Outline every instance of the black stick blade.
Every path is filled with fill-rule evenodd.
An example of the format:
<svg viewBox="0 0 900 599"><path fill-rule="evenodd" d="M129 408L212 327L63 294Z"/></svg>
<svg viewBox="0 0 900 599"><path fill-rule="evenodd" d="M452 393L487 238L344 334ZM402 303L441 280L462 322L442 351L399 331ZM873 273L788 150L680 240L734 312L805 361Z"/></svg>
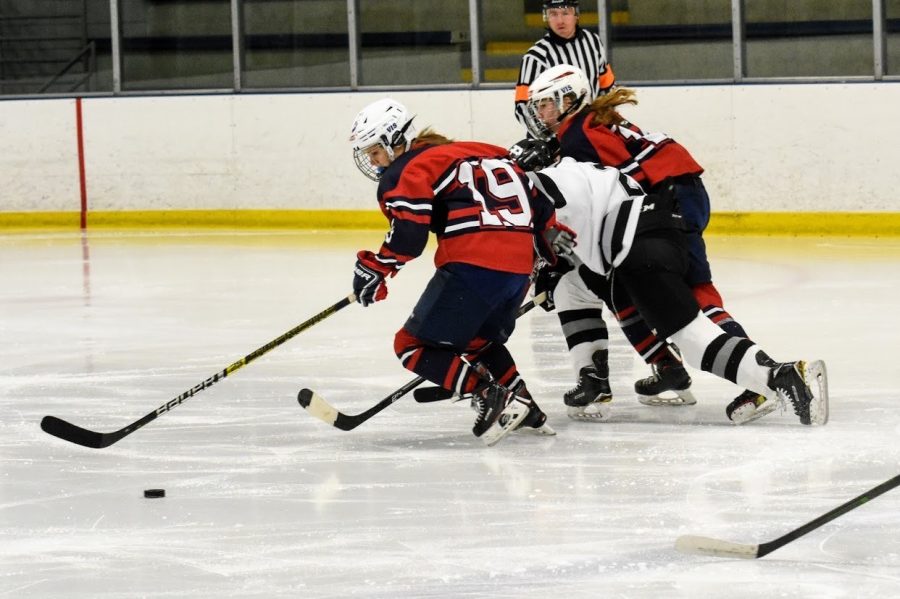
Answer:
<svg viewBox="0 0 900 599"><path fill-rule="evenodd" d="M454 397L454 392L440 387L434 386L416 389L413 393L415 401L419 403L428 403L450 399Z"/></svg>
<svg viewBox="0 0 900 599"><path fill-rule="evenodd" d="M106 447L112 443L115 439L110 440L108 435L88 430L53 416L45 416L41 422L42 431L66 441L90 448L98 449Z"/></svg>

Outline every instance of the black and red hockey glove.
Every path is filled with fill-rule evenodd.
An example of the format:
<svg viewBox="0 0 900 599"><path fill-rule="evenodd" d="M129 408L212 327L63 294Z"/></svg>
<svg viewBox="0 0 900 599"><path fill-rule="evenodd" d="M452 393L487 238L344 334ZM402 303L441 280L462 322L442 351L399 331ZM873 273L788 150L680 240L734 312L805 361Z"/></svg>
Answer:
<svg viewBox="0 0 900 599"><path fill-rule="evenodd" d="M377 261L373 252L367 250L363 250L357 253L357 261L354 267L353 290L359 303L365 307L375 302L385 299L389 293L384 279L391 271Z"/></svg>

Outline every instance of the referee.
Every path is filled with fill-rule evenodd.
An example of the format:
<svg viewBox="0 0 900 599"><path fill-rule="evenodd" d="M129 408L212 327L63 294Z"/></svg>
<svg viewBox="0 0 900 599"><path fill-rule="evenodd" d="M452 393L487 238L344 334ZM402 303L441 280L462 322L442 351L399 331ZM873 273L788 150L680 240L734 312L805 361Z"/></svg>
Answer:
<svg viewBox="0 0 900 599"><path fill-rule="evenodd" d="M577 386L565 393L564 399L570 419L599 422L607 419L612 393L609 383L608 344L608 330L602 315L603 301L589 290L577 270L558 279L553 291L555 307L577 376ZM584 100L586 105L609 90L615 85L615 77L607 62L604 48L597 33L579 27L579 0L544 0L542 8L547 31L523 56L515 92L515 117L527 129L525 116L529 98L529 87L539 75L548 69L562 64L579 67L587 77L590 97ZM536 287L553 289L553 275L549 271L538 275Z"/></svg>
<svg viewBox="0 0 900 599"><path fill-rule="evenodd" d="M525 125L525 107L528 100L528 88L535 78L548 68L562 63L577 66L586 74L591 82L592 95L588 102L607 92L615 83L615 76L607 62L604 48L597 33L581 28L578 23L579 15L579 0L543 0L543 18L548 30L523 56L515 91L515 115L520 124Z"/></svg>

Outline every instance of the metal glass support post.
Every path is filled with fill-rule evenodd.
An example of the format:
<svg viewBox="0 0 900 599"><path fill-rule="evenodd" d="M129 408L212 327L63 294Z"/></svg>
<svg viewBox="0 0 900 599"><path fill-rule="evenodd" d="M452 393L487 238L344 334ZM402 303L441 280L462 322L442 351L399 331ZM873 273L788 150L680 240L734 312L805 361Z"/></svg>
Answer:
<svg viewBox="0 0 900 599"><path fill-rule="evenodd" d="M233 87L235 92L240 92L242 89L242 72L244 60L244 45L243 16L242 10L243 6L243 0L231 0L231 19L233 54Z"/></svg>
<svg viewBox="0 0 900 599"><path fill-rule="evenodd" d="M874 76L875 80L882 80L886 73L887 69L886 34L886 13L885 0L873 0L873 39L874 61Z"/></svg>
<svg viewBox="0 0 900 599"><path fill-rule="evenodd" d="M111 50L112 74L112 89L114 95L122 92L122 67L121 44L121 21L119 9L119 0L110 0L110 28Z"/></svg>
<svg viewBox="0 0 900 599"><path fill-rule="evenodd" d="M597 9L599 18L598 27L598 34L602 44L606 52L606 58L608 65L613 63L612 59L613 49L611 46L611 14L608 0L598 0Z"/></svg>
<svg viewBox="0 0 900 599"><path fill-rule="evenodd" d="M349 46L349 55L350 85L351 89L358 89L360 84L360 58L361 36L359 23L360 9L359 0L347 0L347 27Z"/></svg>
<svg viewBox="0 0 900 599"><path fill-rule="evenodd" d="M482 80L481 69L481 58L480 49L481 45L480 41L481 35L480 20L481 22L480 5L481 3L477 0L469 0L470 53L471 55L471 62L472 84L473 88L478 88Z"/></svg>
<svg viewBox="0 0 900 599"><path fill-rule="evenodd" d="M746 55L746 34L745 11L745 0L732 0L732 22L733 44L733 68L734 82L738 83L743 81L747 74Z"/></svg>

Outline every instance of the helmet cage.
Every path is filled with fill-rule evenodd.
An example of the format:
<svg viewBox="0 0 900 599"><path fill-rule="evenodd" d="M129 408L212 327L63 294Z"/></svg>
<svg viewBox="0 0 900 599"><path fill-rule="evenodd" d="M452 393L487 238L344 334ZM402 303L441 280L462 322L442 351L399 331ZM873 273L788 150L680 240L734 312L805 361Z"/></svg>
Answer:
<svg viewBox="0 0 900 599"><path fill-rule="evenodd" d="M368 148L353 149L353 155L354 161L358 169L368 178L374 181L379 181L386 167L377 167L373 165L367 153ZM394 157L392 148L384 146L388 154L390 160L393 161Z"/></svg>

